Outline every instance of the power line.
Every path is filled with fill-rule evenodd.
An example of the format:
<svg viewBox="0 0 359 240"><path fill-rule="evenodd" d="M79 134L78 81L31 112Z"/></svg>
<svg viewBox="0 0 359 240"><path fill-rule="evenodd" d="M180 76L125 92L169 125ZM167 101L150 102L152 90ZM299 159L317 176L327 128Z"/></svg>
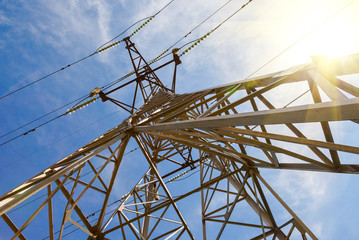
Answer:
<svg viewBox="0 0 359 240"><path fill-rule="evenodd" d="M214 51L210 51L210 52L206 54L198 61L197 61L189 66L191 69L191 67L199 65L199 63L204 61L208 56L214 53ZM226 38L225 41L224 41L220 44L215 47L215 51L217 51L219 47L222 47L225 43L226 42L230 39L228 38ZM272 7L279 1L281 1L282 0L277 0L276 2L271 4L271 8ZM230 37L231 38L233 38L237 33L238 35L239 31L235 31L237 32ZM182 73L178 76L181 77L187 73ZM263 13L268 11L264 11L259 14L260 15L264 15ZM194 42L198 40L199 38L195 40L194 41ZM249 24L245 25L248 26L248 25ZM241 30L243 30L242 28Z"/></svg>
<svg viewBox="0 0 359 240"><path fill-rule="evenodd" d="M37 130L39 128L45 125L62 117L66 115L67 115L67 113L63 113L63 114L57 116L39 125L38 125L35 127L29 130L24 133L18 135L0 144L0 147L8 143L13 141L18 138L26 135Z"/></svg>
<svg viewBox="0 0 359 240"><path fill-rule="evenodd" d="M124 30L124 31L117 35L115 37L108 41L103 44L96 49L95 52L97 52L104 46L108 44L116 39L122 35L126 32L131 28L141 22L150 18L151 17L147 17L145 18L144 18L136 22Z"/></svg>
<svg viewBox="0 0 359 240"><path fill-rule="evenodd" d="M35 119L15 129L8 132L7 133L0 136L0 139L10 134L27 126L30 125L30 124L42 119L51 114L68 106L76 102L80 102L84 100L88 95L89 94L85 95L72 101L71 102L64 105L55 109L50 112Z"/></svg>
<svg viewBox="0 0 359 240"><path fill-rule="evenodd" d="M264 64L249 75L245 78L243 79L246 80L262 69L266 66L272 62L277 58L283 54L288 50L301 41L307 37L314 32L323 25L325 24L341 12L355 1L356 0L353 0L350 2L342 8L340 9L332 15L327 18L321 22L319 24L303 35L298 39L271 59ZM212 52L208 54L205 57L209 56ZM222 24L221 22L220 26ZM193 45L192 49L194 47Z"/></svg>
<svg viewBox="0 0 359 240"><path fill-rule="evenodd" d="M148 19L152 19L156 16L172 3L175 0L171 0L171 1L153 15L153 16L142 19L133 24L127 28L123 32L119 34L109 41L103 44L92 53L80 59L61 68L42 77L23 86L4 95L0 97L0 101L1 100L9 96L26 88L49 77L72 66L85 60L93 56L98 53L101 49L100 48L116 39L122 35L135 25L144 20ZM136 32L140 30L144 25L142 25L132 33L131 36Z"/></svg>
<svg viewBox="0 0 359 240"><path fill-rule="evenodd" d="M88 98L89 97L82 97L82 98L78 98L78 99L71 102L71 103L75 102L79 99L85 102L80 103L82 102L81 101L76 104L71 108L66 111L66 112L51 119L41 124L40 124L33 128L6 141L0 144L0 147L19 138L37 130L37 129L66 115L71 114L79 109L80 109L95 101L98 97L94 98L90 98L90 100L85 101L84 100ZM44 115L33 121L18 128L19 129L24 127L36 121L37 120L41 119L50 114L71 104L69 103L55 110L50 113ZM18 129L16 129L3 135L4 136L5 136L17 130Z"/></svg>
<svg viewBox="0 0 359 240"><path fill-rule="evenodd" d="M49 144L41 148L27 154L22 157L15 160L5 165L0 167L0 170L4 169L24 159L29 156L45 149L75 134L89 127L90 126L100 122L104 120L114 114L119 112L121 110L116 110L118 111L113 112L98 120L90 123L87 125L61 138L56 140L56 141Z"/></svg>
<svg viewBox="0 0 359 240"><path fill-rule="evenodd" d="M11 95L28 87L49 77L74 65L85 60L86 59L96 54L98 52L95 52L74 62L53 72L42 77L32 82L27 84L0 97L0 100L5 98Z"/></svg>
<svg viewBox="0 0 359 240"><path fill-rule="evenodd" d="M214 12L202 21L202 22L198 24L191 30L181 38L178 40L168 48L161 54L159 56L163 55L164 53L168 51L181 41L185 38L189 36L194 31L207 21L217 13L221 10L233 0L229 0Z"/></svg>
<svg viewBox="0 0 359 240"><path fill-rule="evenodd" d="M121 33L117 35L109 41L103 44L95 50L95 52L86 57L83 58L58 70L47 75L35 81L24 86L5 95L0 98L0 100L25 88L57 73L58 72L63 70L90 57L111 47L118 44L115 43L102 49L102 47L109 43L113 41L122 35L135 25L142 21L148 19L152 19L160 13L171 4L175 0L172 0L169 2L157 12L153 15L149 17L144 18L138 21L130 26ZM72 104L77 101L80 101L86 99L87 95L79 98L52 111L33 120L19 127L4 134L0 136L2 138L35 122L42 119L47 116L67 106ZM102 87L101 89L106 89L110 87L132 75L133 74L128 74L123 77L116 80ZM32 132L31 130L25 133L15 137L4 143L0 145L1 146L11 141L16 139L22 135L26 135L30 132ZM132 35L144 26L144 23L140 27L131 34ZM53 119L54 120L62 116L60 116Z"/></svg>
<svg viewBox="0 0 359 240"><path fill-rule="evenodd" d="M196 46L219 28L225 23L239 12L244 8L250 3L254 0L250 0L244 4L228 17L219 24L214 28L210 31L208 32L200 38L194 43L184 51L182 53L180 56L182 56L184 55Z"/></svg>
<svg viewBox="0 0 359 240"><path fill-rule="evenodd" d="M320 23L302 36L293 43L286 48L263 65L256 70L251 74L244 79L247 79L266 66L284 53L292 47L304 39L323 25L337 15L355 1L353 0L333 14ZM248 2L243 5L232 14L223 21L213 29L201 38L199 39L183 52L182 55L186 53L199 43L199 42L203 40L226 22L251 2L253 0L249 0ZM41 124L34 128L7 141L1 144L0 145L1 146L10 142L18 138L36 130L38 128L59 118L66 115L68 113L64 113L42 124ZM117 83L123 80L133 74L128 74L123 77L114 81Z"/></svg>
<svg viewBox="0 0 359 240"><path fill-rule="evenodd" d="M207 21L217 13L221 10L233 0L229 0L206 18L200 23L195 26L195 27L182 37L169 47L156 57L150 61L149 60L149 65L151 65L156 62L164 58L169 55L171 55L171 53L166 53L170 50L182 40L188 36L199 27ZM108 84L103 88L106 89L107 89L112 86L123 80L128 77L135 73L133 71L116 80ZM188 45L198 40L199 38L185 44L179 48L178 47L179 50ZM144 68L144 65L139 68L140 69Z"/></svg>
<svg viewBox="0 0 359 240"><path fill-rule="evenodd" d="M173 44L156 57L150 61L149 60L149 65L151 65L156 62L166 57L172 53L166 53L170 50L181 41L191 34L194 31L202 25L232 1L233 0L229 0L206 18L200 23L198 24L191 30ZM113 86L134 74L134 71L131 72L116 80L108 84L100 89L105 90ZM179 50L188 45L199 40L200 38L194 40L189 42L178 48ZM140 69L144 68L144 65L139 68Z"/></svg>
<svg viewBox="0 0 359 240"><path fill-rule="evenodd" d="M199 27L207 21L227 5L233 0L229 0L214 12L202 21L202 22L198 24L191 30L181 38L178 40L163 52L154 59L150 61L149 66L156 62L166 57L172 53L166 53L176 45L182 40L188 36ZM133 24L121 33L102 45L96 49L95 53L102 51L107 49L114 44L103 48L102 47L109 43L113 41L123 34L129 29L141 21L155 17L157 15L173 2L175 0L172 0L154 15L140 20ZM29 123L23 125L5 134L0 136L0 138L4 137L41 119L77 101L86 99L86 95L73 101L46 114L29 122ZM133 71L113 81L100 88L102 90L106 90L134 74ZM198 40L199 38L185 44L178 49L180 49ZM24 133L14 138L9 140L10 141L14 140L22 135L26 135L28 133ZM0 145L1 146L8 142ZM143 65L140 69L144 67Z"/></svg>

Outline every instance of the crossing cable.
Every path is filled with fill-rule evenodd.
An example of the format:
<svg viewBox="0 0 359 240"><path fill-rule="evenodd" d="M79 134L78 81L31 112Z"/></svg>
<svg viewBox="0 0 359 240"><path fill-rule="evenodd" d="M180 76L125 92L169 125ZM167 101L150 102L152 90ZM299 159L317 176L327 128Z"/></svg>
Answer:
<svg viewBox="0 0 359 240"><path fill-rule="evenodd" d="M168 53L171 49L181 41L190 35L194 31L202 25L232 1L233 0L229 0L206 18L200 23L195 26L195 27L182 37L169 47L156 57L150 61L149 60L149 65L151 65L156 62L172 54ZM102 87L101 90L106 90L134 74L135 72L133 71L116 80ZM178 50L179 50L188 45L195 42L201 38L199 38L189 42L178 48ZM139 69L142 69L146 66L142 65Z"/></svg>
<svg viewBox="0 0 359 240"><path fill-rule="evenodd" d="M154 59L150 61L149 65L150 65L166 57L172 53L165 54L181 41L202 25L232 1L233 0L229 0L214 12L206 18L200 23L198 24L191 30L181 38L178 40ZM118 41L104 48L102 47L115 40L122 35L132 27L138 23L147 19L153 18L165 9L169 5L175 0L173 0L168 3L154 15L140 20L130 26L125 30L107 42L103 44L95 50L95 53L101 52L110 48L118 44ZM84 96L73 101L46 114L36 119L9 132L5 134L0 136L0 138L4 137L18 130L51 114L79 100L84 99L87 95ZM114 81L107 84L100 89L102 90L106 90L134 74L133 71ZM178 49L181 49L187 45L193 43L199 39L196 39L192 41L183 45ZM146 24L144 22L139 28ZM133 36L136 30L130 35Z"/></svg>
<svg viewBox="0 0 359 240"><path fill-rule="evenodd" d="M10 139L0 144L0 147L18 138L26 135L37 130L39 128L45 125L62 117L72 113L81 108L84 107L98 98L93 98L81 104L78 104L82 101L83 101L88 98L88 95L85 95L75 100L56 109L23 125L7 133L0 136L0 138L2 138L6 136L35 122L46 117L47 116L57 111L66 107L75 102L79 102L73 106L71 109L69 109L64 113L53 118L29 130ZM107 90L107 89L131 76L133 72L129 73L124 76L103 87L101 87L101 90ZM181 48L189 44L189 43L185 44ZM161 59L167 56L167 55L160 58Z"/></svg>
<svg viewBox="0 0 359 240"><path fill-rule="evenodd" d="M191 30L185 35L160 54L152 60L151 61L150 60L148 65L151 65L156 62L166 57L172 53L166 53L182 40L188 36L195 30L203 24L217 13L232 1L233 0L229 0L219 8L200 23ZM195 46L209 36L209 35L220 27L231 18L235 15L241 10L249 4L252 0L249 0L248 2L243 5L232 14L223 21L212 30L202 37L194 40L186 44L179 48L177 49L179 50L183 48L183 47L192 43L193 43L190 47L185 50L181 55L182 56L185 54ZM105 90L113 86L134 74L135 72L133 71L116 80L108 84L101 89ZM140 69L141 69L145 67L144 65L139 68Z"/></svg>
<svg viewBox="0 0 359 240"><path fill-rule="evenodd" d="M270 63L283 54L292 47L294 46L314 32L319 28L337 15L345 9L355 1L356 0L353 0L333 14L324 20L316 26L296 40L295 42L290 45L285 49L271 59L252 73L244 79L247 79L269 64ZM212 30L205 35L201 38L200 38L182 53L181 56L185 54L198 44L198 43L202 41L227 21L236 14L242 9L249 4L252 0L249 0L248 2L243 5L232 14L223 21ZM12 139L1 144L0 145L1 146L18 138L24 135L26 135L30 132L34 131L34 129L31 130L23 134L17 136ZM36 127L35 130L39 127L40 127L61 117L67 114L68 113L64 113L64 114L58 116L41 125ZM128 74L114 81L117 83L125 79L133 74L132 72ZM105 89L109 88L107 86Z"/></svg>
<svg viewBox="0 0 359 240"><path fill-rule="evenodd" d="M150 21L166 8L175 0L171 0L171 1L153 15L151 16L140 20L131 25L122 32L109 41L103 44L92 53L80 59L61 68L42 77L25 85L6 94L0 97L0 101L1 100L9 96L26 88L51 76L70 67L87 59L105 50L122 42L122 40L116 42L102 49L103 46L111 42L116 39L122 35L135 25L142 21L146 20L147 19L148 20L144 23L131 34L132 37L134 35L139 31Z"/></svg>
<svg viewBox="0 0 359 240"><path fill-rule="evenodd" d="M83 96L72 101L71 102L64 105L55 109L50 112L35 119L15 129L8 132L7 133L0 136L0 139L12 133L29 125L31 125L30 124L42 119L51 114L72 104L77 103L74 105L76 105L80 102L84 100L89 95L87 94Z"/></svg>
<svg viewBox="0 0 359 240"><path fill-rule="evenodd" d="M205 39L215 31L219 28L225 23L239 12L244 8L250 3L254 0L250 0L244 4L228 17L219 24L217 26L200 38L194 43L184 51L182 53L180 56L182 56L189 52L192 49Z"/></svg>
<svg viewBox="0 0 359 240"><path fill-rule="evenodd" d="M232 1L233 0L229 0L214 12L206 18L200 23L195 26L195 27L169 47L159 55L148 63L150 65L166 57L172 53L167 53L167 52L197 29ZM149 19L153 18L166 8L170 4L175 0L173 0L168 3L154 15L140 20L133 24L124 31L109 41L103 44L96 49L95 53L99 53L119 44L119 41L113 43L103 48L102 47L115 40L122 35L132 27L138 23L142 21L147 19L147 21L138 28L140 29L148 23ZM71 104L72 104L78 100L84 100L87 95L84 96L73 101L46 114L40 117L7 133L0 136L2 138L41 119ZM124 80L134 74L134 71L133 71L113 81L100 88L102 90L106 90ZM178 48L179 50L188 45L200 39L196 39L189 42ZM132 36L138 32L137 28L131 35ZM9 140L10 141L14 140L21 136L18 136L13 139ZM30 132L25 133L20 135L25 135ZM140 69L144 68L143 65ZM1 146L6 143L0 145Z"/></svg>
<svg viewBox="0 0 359 240"><path fill-rule="evenodd" d="M0 144L0 147L8 143L13 141L18 138L26 135L37 130L39 128L45 125L62 117L66 115L67 115L67 113L63 113L63 114L57 116L39 125L38 125L30 130L29 130L24 133L18 135Z"/></svg>
<svg viewBox="0 0 359 240"><path fill-rule="evenodd" d="M58 139L54 142L48 144L43 147L29 153L6 164L2 166L0 166L0 170L2 170L26 158L27 157L31 156L31 155L41 151L67 138L68 138L77 133L95 124L97 124L102 121L108 118L114 114L118 113L121 110L119 110L109 114L102 118L92 122L83 127L78 129L59 139Z"/></svg>
<svg viewBox="0 0 359 240"><path fill-rule="evenodd" d="M156 61L170 50L181 41L190 35L194 31L202 25L217 13L221 10L233 0L229 0L214 12L206 18L200 23L198 24L191 30L181 38L178 40L164 51L159 55L151 61L149 62L151 63Z"/></svg>
<svg viewBox="0 0 359 240"><path fill-rule="evenodd" d="M139 30L143 28L146 24L160 13L175 0L171 0L162 8L156 13L150 17L144 18L136 22L127 28L122 32L96 49L95 52L73 63L68 65L37 80L24 86L5 95L0 98L0 100L27 87L55 74L60 71L61 71L94 55L102 52L118 44L124 40L121 40L113 43L103 48L104 46L113 41L122 35L135 25L142 21L148 20L144 23L134 31L132 32L131 36L135 35ZM67 106L72 104L78 100L85 99L87 95L84 96L73 101L48 113L33 120L23 125L0 136L2 138L16 131L29 125L30 124L35 122ZM115 80L115 84L125 79L130 76L135 72L126 75L119 79ZM107 85L114 86L110 83L100 89L108 89L104 87L108 86ZM15 139L18 137L14 138Z"/></svg>

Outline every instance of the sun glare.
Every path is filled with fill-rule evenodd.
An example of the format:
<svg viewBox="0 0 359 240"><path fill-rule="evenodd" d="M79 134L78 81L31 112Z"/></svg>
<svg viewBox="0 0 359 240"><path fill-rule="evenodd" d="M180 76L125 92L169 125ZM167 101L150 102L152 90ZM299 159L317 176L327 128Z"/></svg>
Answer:
<svg viewBox="0 0 359 240"><path fill-rule="evenodd" d="M354 2L345 9L316 30L305 39L305 42L302 46L302 50L306 51L311 55L324 55L330 58L351 54L359 52L359 37L357 31L359 20L359 15L354 13L358 10L358 4ZM310 28L314 28L319 23L318 19L325 19L333 13L322 11L318 11L315 17L316 19L311 18L307 19L307 26L313 26Z"/></svg>

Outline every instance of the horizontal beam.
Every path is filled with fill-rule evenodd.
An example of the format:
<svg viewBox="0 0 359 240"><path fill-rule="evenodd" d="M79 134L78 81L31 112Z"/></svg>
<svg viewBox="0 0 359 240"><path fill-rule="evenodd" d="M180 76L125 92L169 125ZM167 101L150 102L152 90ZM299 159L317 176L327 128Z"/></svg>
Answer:
<svg viewBox="0 0 359 240"><path fill-rule="evenodd" d="M312 164L300 163L280 163L278 167L273 167L273 169L293 170L306 171L325 172L340 173L359 174L359 164L341 164L339 168L337 169L332 169L321 167L317 165ZM264 168L271 168L270 166L263 164L259 163L255 163L253 167Z"/></svg>
<svg viewBox="0 0 359 240"><path fill-rule="evenodd" d="M287 76L294 73L294 72L298 71L295 75L289 79L286 83L298 82L307 80L306 74L306 70L313 69L318 69L331 76L338 76L354 74L359 73L359 53L348 55L348 56L331 59L323 59L323 57L319 63L314 62L314 63L309 65L305 64L295 66L288 69L260 76L246 79L234 82L228 83L218 86L205 89L200 91L220 89L223 89L240 84L244 84L239 89L245 89L244 87L246 83L250 83L254 87L264 87L279 79L280 77Z"/></svg>
<svg viewBox="0 0 359 240"><path fill-rule="evenodd" d="M355 98L339 102L331 102L311 104L285 108L260 111L236 114L210 117L205 118L156 124L148 126L134 126L134 132L151 131L158 131L180 129L188 129L197 128L201 129L234 126L263 125L297 123L332 121L355 120L359 119L359 98Z"/></svg>
<svg viewBox="0 0 359 240"><path fill-rule="evenodd" d="M350 146L346 145L329 142L314 140L301 137L294 137L283 135L270 133L266 132L262 132L244 129L238 128L222 127L224 128L218 128L218 129L222 135L227 135L227 133L226 132L238 134L242 134L250 136L265 138L281 141L310 146L315 147L320 147L332 150L334 150L352 153L357 154L359 154L359 147Z"/></svg>

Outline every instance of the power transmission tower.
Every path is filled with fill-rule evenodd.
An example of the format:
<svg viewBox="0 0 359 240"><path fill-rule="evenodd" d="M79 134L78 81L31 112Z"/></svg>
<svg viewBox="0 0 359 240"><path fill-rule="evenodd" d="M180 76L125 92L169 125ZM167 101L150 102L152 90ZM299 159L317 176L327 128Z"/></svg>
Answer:
<svg viewBox="0 0 359 240"><path fill-rule="evenodd" d="M12 239L27 239L26 235L38 230L35 221L48 223L46 227L41 225L41 235L49 239L62 239L75 230L83 239L190 239L198 238L209 239L219 239L230 231L238 234L243 233L239 229L247 229L251 236L235 235L240 239L287 239L291 238L318 239L315 235L289 207L260 174L260 168L359 174L359 164L343 164L340 158L341 153L359 154L359 147L335 143L330 121L344 121L355 124L359 121L359 89L337 77L359 72L359 54L332 60L313 57L313 62L271 74L185 94L175 94L176 66L181 63L175 49L172 61L152 69L128 37L126 44L137 77L110 91L98 93L103 101L110 101L127 110L131 115L120 124L4 195L0 199L0 215L14 233ZM186 208L194 208L193 198L199 201L201 212L202 235L195 236L188 218L183 215L179 203L191 197L191 204ZM142 161L144 170L131 169L131 174L138 175L138 182L126 189L121 171L124 161ZM288 85L307 83L306 91L293 97L293 101L284 106L277 94L289 90ZM172 62L176 63L171 89L167 88L154 72ZM132 102L126 103L114 99L109 94L126 87L135 88ZM316 127L316 131L322 135L322 139L314 139L304 134L305 126ZM184 186L180 178L198 172L199 181ZM131 158L125 154L131 141L142 152ZM30 207L14 220L9 217L17 206L21 212L28 201ZM286 212L284 221L273 209L273 204L282 208ZM135 103L140 95L145 104L138 108ZM330 100L323 103L323 95ZM117 197L120 191L125 194L121 197Z"/></svg>

